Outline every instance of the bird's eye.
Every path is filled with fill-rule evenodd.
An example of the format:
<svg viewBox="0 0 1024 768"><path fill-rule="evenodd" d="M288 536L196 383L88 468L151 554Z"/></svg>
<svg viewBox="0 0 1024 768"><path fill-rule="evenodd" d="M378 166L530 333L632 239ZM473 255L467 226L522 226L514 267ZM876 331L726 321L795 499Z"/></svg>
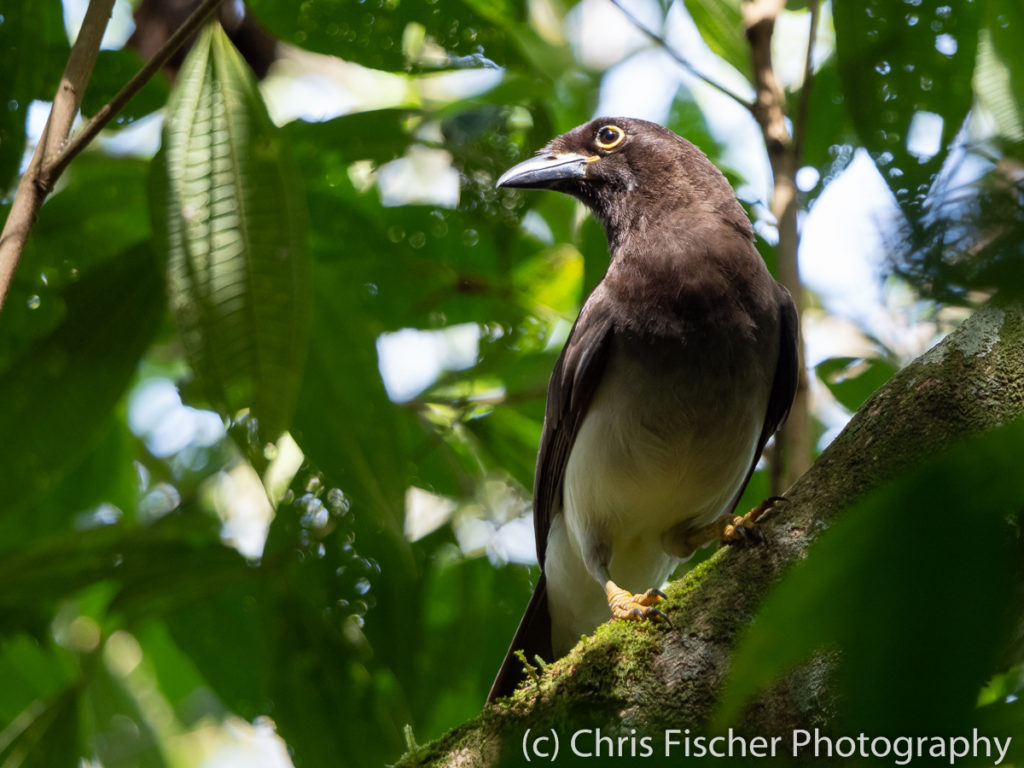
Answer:
<svg viewBox="0 0 1024 768"><path fill-rule="evenodd" d="M596 146L601 149L608 150L617 146L625 137L624 131L619 127L612 125L607 125L602 127L597 131L596 138Z"/></svg>

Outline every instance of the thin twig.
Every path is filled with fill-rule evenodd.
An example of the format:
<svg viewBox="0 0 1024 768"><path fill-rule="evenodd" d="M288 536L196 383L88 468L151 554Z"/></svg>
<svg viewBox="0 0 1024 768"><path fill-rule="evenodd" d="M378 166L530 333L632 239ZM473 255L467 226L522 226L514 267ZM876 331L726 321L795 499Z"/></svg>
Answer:
<svg viewBox="0 0 1024 768"><path fill-rule="evenodd" d="M810 13L810 27L807 46L802 87L793 136L794 151L798 164L802 161L804 144L809 114L810 99L814 74L813 56L820 13L820 0L808 0L808 6Z"/></svg>
<svg viewBox="0 0 1024 768"><path fill-rule="evenodd" d="M91 0L80 32L73 46L48 120L29 166L22 178L0 237L0 306L1 310L29 234L44 200L68 165L96 136L103 128L206 20L223 0L204 0L157 52L121 90L68 142L67 138L93 69L114 0Z"/></svg>
<svg viewBox="0 0 1024 768"><path fill-rule="evenodd" d="M658 45L685 69L700 80L711 86L738 103L749 111L753 112L753 105L742 97L714 79L698 70L681 54L672 47L663 36L648 27L623 5L621 0L611 0L612 4L620 10L631 22L637 28Z"/></svg>
<svg viewBox="0 0 1024 768"><path fill-rule="evenodd" d="M157 52L115 96L94 115L64 147L56 158L44 167L42 175L47 178L57 179L75 156L98 135L103 128L144 86L153 76L174 54L181 46L207 19L223 0L203 0L199 6L165 42Z"/></svg>
<svg viewBox="0 0 1024 768"><path fill-rule="evenodd" d="M93 69L112 9L115 0L91 0L88 7L79 32L72 47L45 126L28 168L19 183L16 195L0 236L0 308L1 310L26 241L42 204L52 187L42 183L40 172L47 158L55 156L69 134Z"/></svg>

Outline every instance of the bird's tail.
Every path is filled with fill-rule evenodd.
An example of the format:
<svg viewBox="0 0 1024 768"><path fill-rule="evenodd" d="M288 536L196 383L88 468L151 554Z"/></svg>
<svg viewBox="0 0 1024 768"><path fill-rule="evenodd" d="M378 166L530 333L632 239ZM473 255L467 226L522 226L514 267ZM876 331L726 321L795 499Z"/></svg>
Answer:
<svg viewBox="0 0 1024 768"><path fill-rule="evenodd" d="M539 656L544 660L549 662L553 660L551 640L551 621L546 592L546 579L542 573L501 666L493 683L487 698L488 704L498 698L511 695L520 682L524 679L523 663L516 656L516 650L523 650L527 660L532 662L535 656Z"/></svg>

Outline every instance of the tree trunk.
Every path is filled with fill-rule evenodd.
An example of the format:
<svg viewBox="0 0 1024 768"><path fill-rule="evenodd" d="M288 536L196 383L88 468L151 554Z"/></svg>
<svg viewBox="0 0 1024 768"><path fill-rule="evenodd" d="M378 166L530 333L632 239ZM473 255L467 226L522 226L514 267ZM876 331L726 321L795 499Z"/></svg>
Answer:
<svg viewBox="0 0 1024 768"><path fill-rule="evenodd" d="M748 625L766 592L843 510L901 470L918 463L953 442L1015 420L1024 413L1024 308L990 306L978 311L945 340L898 373L862 406L847 427L787 493L788 502L776 507L763 521L770 545L723 549L669 587L666 606L674 628L667 630L624 622L605 624L564 658L540 672L517 694L437 740L402 757L401 766L522 764L523 735L528 727L535 733L568 733L567 724L627 735L660 727L705 729L728 668L737 633ZM769 734L827 724L833 709L828 659L820 656L793 673L746 707L740 727L748 733ZM567 743L560 745L562 758L570 754ZM456 667L457 659L438 661Z"/></svg>

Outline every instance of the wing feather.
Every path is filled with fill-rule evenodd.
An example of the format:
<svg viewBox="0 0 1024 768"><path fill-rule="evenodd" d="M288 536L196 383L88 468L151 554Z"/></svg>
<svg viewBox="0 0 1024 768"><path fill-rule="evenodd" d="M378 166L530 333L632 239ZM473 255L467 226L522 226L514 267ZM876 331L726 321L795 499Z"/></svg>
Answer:
<svg viewBox="0 0 1024 768"><path fill-rule="evenodd" d="M538 454L534 488L534 523L538 560L543 569L549 528L554 514L561 509L563 483L570 452L584 417L603 374L608 357L614 328L611 316L591 295L576 321L553 371L548 388L546 412Z"/></svg>
<svg viewBox="0 0 1024 768"><path fill-rule="evenodd" d="M752 475L765 446L770 438L781 426L787 417L795 396L799 372L799 343L798 318L795 306L788 290L780 284L775 283L779 306L779 353L763 425L754 456L746 477L731 505L730 512L734 511Z"/></svg>

